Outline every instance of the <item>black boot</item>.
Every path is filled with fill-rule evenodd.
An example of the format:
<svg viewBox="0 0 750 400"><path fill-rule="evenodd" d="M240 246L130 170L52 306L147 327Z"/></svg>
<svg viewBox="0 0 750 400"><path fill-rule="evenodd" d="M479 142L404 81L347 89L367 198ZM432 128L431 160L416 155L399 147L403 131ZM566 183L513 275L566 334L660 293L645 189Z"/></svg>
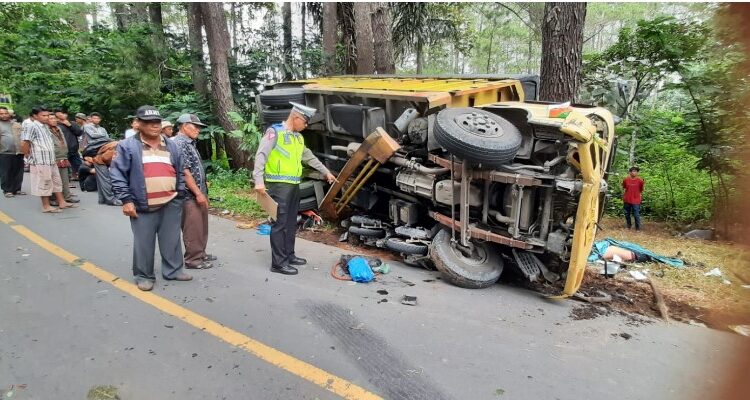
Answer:
<svg viewBox="0 0 750 400"><path fill-rule="evenodd" d="M271 272L278 273L286 275L294 275L298 274L298 270L295 268L290 266L276 267L275 266L270 268Z"/></svg>
<svg viewBox="0 0 750 400"><path fill-rule="evenodd" d="M295 256L294 256L290 258L289 263L291 265L298 265L296 266L304 265L308 262L307 261L306 259Z"/></svg>

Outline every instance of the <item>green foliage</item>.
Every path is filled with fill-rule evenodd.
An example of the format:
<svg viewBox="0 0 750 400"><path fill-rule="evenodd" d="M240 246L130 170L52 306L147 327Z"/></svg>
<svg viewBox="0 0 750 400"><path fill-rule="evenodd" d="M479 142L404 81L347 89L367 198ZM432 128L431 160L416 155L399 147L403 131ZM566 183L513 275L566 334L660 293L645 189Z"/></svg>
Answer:
<svg viewBox="0 0 750 400"><path fill-rule="evenodd" d="M222 202L212 201L212 206L228 210L234 214L256 219L262 218L266 215L251 193L250 177L248 171L243 169L236 171L231 171L223 169L219 169L208 174L209 190L210 198L217 199L221 198Z"/></svg>
<svg viewBox="0 0 750 400"><path fill-rule="evenodd" d="M230 118L239 128L230 132L230 136L237 138L241 140L240 148L247 153L254 154L258 147L262 134L258 126L257 115L252 113L247 121L239 113L233 112L229 112L228 114Z"/></svg>
<svg viewBox="0 0 750 400"><path fill-rule="evenodd" d="M681 113L667 110L650 110L636 116L638 120L624 123L618 127L621 148L629 145L630 132L636 128L640 134L636 148L637 163L641 170L640 175L646 183L643 195L643 206L642 213L659 219L683 223L709 219L712 214L713 199L709 173L697 168L700 158L689 149L687 132L690 131L692 123L684 118ZM614 174L610 176L609 183L613 197L608 207L609 213L617 215L621 214L623 191L621 185L622 180L628 173L629 165L626 157L618 157L613 167Z"/></svg>

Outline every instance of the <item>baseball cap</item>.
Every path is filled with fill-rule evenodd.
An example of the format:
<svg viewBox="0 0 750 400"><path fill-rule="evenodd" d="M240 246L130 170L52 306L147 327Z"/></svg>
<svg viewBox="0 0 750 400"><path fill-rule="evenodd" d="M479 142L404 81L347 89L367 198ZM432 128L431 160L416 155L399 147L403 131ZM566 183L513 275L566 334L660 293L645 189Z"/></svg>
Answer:
<svg viewBox="0 0 750 400"><path fill-rule="evenodd" d="M162 129L166 127L172 127L173 125L172 123L167 120L163 120L161 126Z"/></svg>
<svg viewBox="0 0 750 400"><path fill-rule="evenodd" d="M162 117L159 112L155 107L148 105L144 105L137 109L135 117L140 120L147 121L161 121Z"/></svg>
<svg viewBox="0 0 750 400"><path fill-rule="evenodd" d="M81 119L85 119L83 120L87 119L87 115L83 113L79 113L81 112L75 114L75 117Z"/></svg>
<svg viewBox="0 0 750 400"><path fill-rule="evenodd" d="M176 123L181 124L186 123L190 123L196 125L200 127L205 127L208 125L203 124L198 117L194 114L183 114L177 119Z"/></svg>

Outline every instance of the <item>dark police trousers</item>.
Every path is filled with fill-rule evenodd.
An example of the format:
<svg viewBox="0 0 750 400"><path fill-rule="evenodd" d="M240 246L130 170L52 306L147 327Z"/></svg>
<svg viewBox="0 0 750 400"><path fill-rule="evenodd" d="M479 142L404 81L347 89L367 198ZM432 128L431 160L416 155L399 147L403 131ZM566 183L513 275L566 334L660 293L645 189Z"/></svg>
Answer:
<svg viewBox="0 0 750 400"><path fill-rule="evenodd" d="M268 195L278 203L277 214L277 219L272 225L270 238L272 254L272 267L280 268L289 265L289 261L295 256L295 238L297 227L297 217L300 199L300 192L299 185L295 184L274 182L270 182L266 184Z"/></svg>

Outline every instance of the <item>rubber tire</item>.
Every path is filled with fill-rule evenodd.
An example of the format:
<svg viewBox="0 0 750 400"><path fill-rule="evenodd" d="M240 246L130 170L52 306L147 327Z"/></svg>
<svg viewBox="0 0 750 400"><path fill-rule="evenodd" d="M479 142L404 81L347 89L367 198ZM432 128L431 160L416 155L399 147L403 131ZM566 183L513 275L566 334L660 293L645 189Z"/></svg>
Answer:
<svg viewBox="0 0 750 400"><path fill-rule="evenodd" d="M441 273L444 279L455 286L471 289L485 288L494 284L498 281L503 270L503 262L498 252L487 243L472 243L476 246L481 246L487 255L485 262L479 265L473 265L463 262L455 253L451 245L451 234L449 230L443 228L435 237L432 242L430 250L430 256L435 266Z"/></svg>
<svg viewBox="0 0 750 400"><path fill-rule="evenodd" d="M350 235L354 235L375 238L385 238L386 234L385 230L376 228L366 228L355 226L351 226L347 229Z"/></svg>
<svg viewBox="0 0 750 400"><path fill-rule="evenodd" d="M304 89L300 88L285 88L281 89L266 90L259 95L261 104L265 106L278 107L291 107L290 102L295 102L305 105L305 100Z"/></svg>
<svg viewBox="0 0 750 400"><path fill-rule="evenodd" d="M447 108L438 113L434 129L436 141L449 152L461 159L489 167L496 167L508 163L513 160L522 143L522 137L518 128L501 116L482 110L474 108ZM455 118L467 113L475 113L493 121L500 126L500 133L492 136L482 136L467 129L455 121Z"/></svg>
<svg viewBox="0 0 750 400"><path fill-rule="evenodd" d="M317 209L318 205L317 200L315 196L310 197L302 198L301 198L299 206L299 211L304 211Z"/></svg>
<svg viewBox="0 0 750 400"><path fill-rule="evenodd" d="M428 245L421 243L411 243L407 242L402 239L398 238L388 238L384 246L389 250L400 253L414 255L427 255L428 251Z"/></svg>
<svg viewBox="0 0 750 400"><path fill-rule="evenodd" d="M299 187L300 191L300 199L304 199L315 196L315 189L313 183L315 182L311 181L305 181L301 183L300 183Z"/></svg>
<svg viewBox="0 0 750 400"><path fill-rule="evenodd" d="M270 125L274 123L278 123L286 120L290 112L291 112L291 108L284 109L262 109L261 114L262 122L266 124Z"/></svg>

